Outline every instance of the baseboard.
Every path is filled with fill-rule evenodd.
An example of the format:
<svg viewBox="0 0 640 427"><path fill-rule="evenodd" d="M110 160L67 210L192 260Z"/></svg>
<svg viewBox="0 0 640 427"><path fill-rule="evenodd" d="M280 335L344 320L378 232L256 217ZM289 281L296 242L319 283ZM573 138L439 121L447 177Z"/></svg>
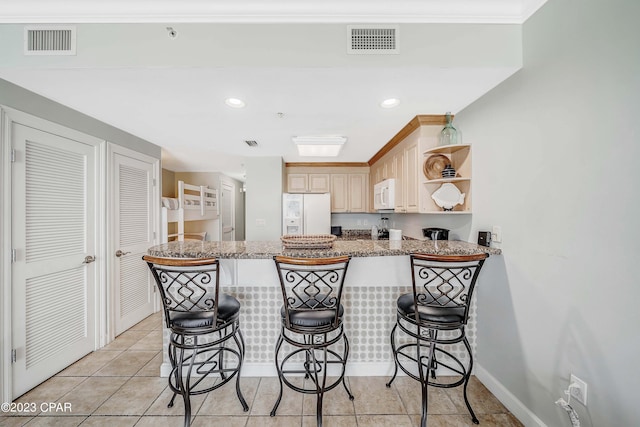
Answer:
<svg viewBox="0 0 640 427"><path fill-rule="evenodd" d="M474 370L476 376L497 399L521 422L528 427L546 427L548 426L532 412L501 383L480 365L476 364Z"/></svg>

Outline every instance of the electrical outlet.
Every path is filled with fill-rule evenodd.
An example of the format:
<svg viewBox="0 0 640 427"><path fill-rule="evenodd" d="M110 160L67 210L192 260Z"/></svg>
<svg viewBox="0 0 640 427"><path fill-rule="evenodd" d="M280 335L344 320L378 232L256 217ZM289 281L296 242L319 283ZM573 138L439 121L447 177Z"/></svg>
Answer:
<svg viewBox="0 0 640 427"><path fill-rule="evenodd" d="M493 226L491 234L491 238L493 242L500 243L502 242L502 231L501 226Z"/></svg>
<svg viewBox="0 0 640 427"><path fill-rule="evenodd" d="M572 398L583 404L585 407L587 404L587 383L582 380L575 375L571 374L569 391Z"/></svg>

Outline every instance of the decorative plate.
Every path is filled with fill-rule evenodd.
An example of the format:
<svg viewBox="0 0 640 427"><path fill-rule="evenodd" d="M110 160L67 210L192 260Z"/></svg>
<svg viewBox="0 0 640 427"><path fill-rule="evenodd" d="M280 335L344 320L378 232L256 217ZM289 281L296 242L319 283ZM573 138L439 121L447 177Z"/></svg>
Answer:
<svg viewBox="0 0 640 427"><path fill-rule="evenodd" d="M451 211L456 205L464 203L465 194L460 192L460 191L454 184L450 183L444 183L441 187L432 194L432 198L438 206L442 208L446 211Z"/></svg>
<svg viewBox="0 0 640 427"><path fill-rule="evenodd" d="M451 160L444 155L440 154L434 154L429 157L425 160L423 170L426 177L431 180L438 179L442 178L442 172L446 166L451 164Z"/></svg>

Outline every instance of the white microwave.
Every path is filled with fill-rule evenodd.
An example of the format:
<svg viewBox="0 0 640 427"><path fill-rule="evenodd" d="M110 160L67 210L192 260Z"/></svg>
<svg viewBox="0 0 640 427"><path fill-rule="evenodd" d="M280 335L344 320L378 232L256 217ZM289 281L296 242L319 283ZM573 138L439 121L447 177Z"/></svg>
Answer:
<svg viewBox="0 0 640 427"><path fill-rule="evenodd" d="M374 209L379 210L391 210L395 208L395 179L386 179L377 184L374 185Z"/></svg>

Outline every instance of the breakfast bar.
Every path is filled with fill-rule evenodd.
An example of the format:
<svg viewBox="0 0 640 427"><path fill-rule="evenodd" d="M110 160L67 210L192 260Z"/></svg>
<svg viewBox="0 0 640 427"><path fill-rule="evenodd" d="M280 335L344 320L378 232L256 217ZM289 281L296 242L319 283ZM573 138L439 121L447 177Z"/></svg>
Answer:
<svg viewBox="0 0 640 427"><path fill-rule="evenodd" d="M277 255L309 258L334 257L348 255L352 257L346 277L343 301L345 309L345 329L351 345L347 375L383 376L392 374L393 362L388 336L395 321L395 301L401 293L411 292L411 277L409 255L413 253L425 253L443 255L465 255L483 253L498 255L501 250L461 241L403 240L336 240L330 248L318 249L288 249L279 241L227 241L219 242L195 241L171 242L149 248L147 255L168 258L196 258L215 257L220 259L220 275L221 291L232 295L241 302L241 327L247 344L242 376L276 376L276 370L273 361L273 351L280 327L280 310L282 299L279 282L273 259ZM161 375L166 377L171 370L166 350L170 332L165 329L163 335L165 349ZM475 303L470 314L468 337L471 344L475 349ZM482 275L478 284L482 287Z"/></svg>

